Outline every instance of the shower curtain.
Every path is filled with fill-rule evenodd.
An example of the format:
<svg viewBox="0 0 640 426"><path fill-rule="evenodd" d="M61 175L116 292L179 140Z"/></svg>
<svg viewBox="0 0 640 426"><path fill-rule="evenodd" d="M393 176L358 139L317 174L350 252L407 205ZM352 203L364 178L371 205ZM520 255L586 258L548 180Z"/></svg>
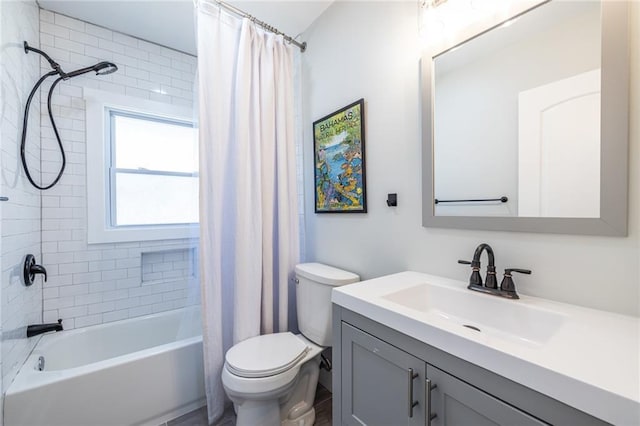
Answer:
<svg viewBox="0 0 640 426"><path fill-rule="evenodd" d="M200 0L197 14L198 36L200 158L200 263L202 294L205 377L209 422L222 416L225 397L220 377L226 350L233 344L256 335L287 330L294 267L299 258L298 208L297 203L293 79L293 48L279 36L261 30L249 20L237 18L213 4Z"/></svg>

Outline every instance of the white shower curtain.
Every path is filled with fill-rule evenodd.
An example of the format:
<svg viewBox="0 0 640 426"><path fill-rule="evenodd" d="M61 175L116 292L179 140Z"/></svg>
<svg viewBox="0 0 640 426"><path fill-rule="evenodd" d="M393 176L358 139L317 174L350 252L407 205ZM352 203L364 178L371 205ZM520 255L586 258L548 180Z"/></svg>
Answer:
<svg viewBox="0 0 640 426"><path fill-rule="evenodd" d="M213 421L223 414L224 394L220 378L225 352L232 344L260 334L288 330L288 309L293 269L299 258L299 242L295 155L293 75L293 48L279 36L263 31L246 19L240 19L205 1L199 1L198 11L199 120L200 134L200 263L202 294L205 376L209 421Z"/></svg>

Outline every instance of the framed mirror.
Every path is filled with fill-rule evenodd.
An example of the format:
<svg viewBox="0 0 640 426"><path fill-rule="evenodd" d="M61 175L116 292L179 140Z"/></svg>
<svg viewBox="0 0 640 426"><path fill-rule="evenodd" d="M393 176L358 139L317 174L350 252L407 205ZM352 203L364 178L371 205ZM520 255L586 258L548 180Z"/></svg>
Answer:
<svg viewBox="0 0 640 426"><path fill-rule="evenodd" d="M613 1L574 1L550 0L521 11L482 30L475 28L432 49L422 58L423 128L423 227L433 227L573 234L627 236L629 58L628 43L628 3Z"/></svg>

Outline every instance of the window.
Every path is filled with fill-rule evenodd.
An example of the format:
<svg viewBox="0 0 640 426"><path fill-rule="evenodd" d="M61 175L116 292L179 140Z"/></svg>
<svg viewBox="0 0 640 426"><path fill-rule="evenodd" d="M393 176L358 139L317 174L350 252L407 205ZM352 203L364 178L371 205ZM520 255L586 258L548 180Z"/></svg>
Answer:
<svg viewBox="0 0 640 426"><path fill-rule="evenodd" d="M196 143L197 132L192 123L109 109L111 154L110 181L111 227L198 223L198 155Z"/></svg>
<svg viewBox="0 0 640 426"><path fill-rule="evenodd" d="M198 208L198 159L197 130L194 125L190 109L173 105L93 90L85 88L87 141L87 152L88 242L93 243L188 238L197 236Z"/></svg>

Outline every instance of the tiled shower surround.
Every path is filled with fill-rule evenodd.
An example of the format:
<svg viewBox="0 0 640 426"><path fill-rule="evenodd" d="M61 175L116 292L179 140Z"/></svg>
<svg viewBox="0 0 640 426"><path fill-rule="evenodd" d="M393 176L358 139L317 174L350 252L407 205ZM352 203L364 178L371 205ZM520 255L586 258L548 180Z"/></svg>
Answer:
<svg viewBox="0 0 640 426"><path fill-rule="evenodd" d="M40 72L38 57L25 55L22 44L25 40L38 48L39 32L38 6L35 1L0 1L2 51L1 49L2 72L0 76L2 85L0 115L1 151L0 195L10 199L0 204L2 223L1 288L2 348L1 352L2 370L2 395L8 387L35 344L35 340L26 338L25 329L27 324L38 323L42 320L42 279L38 278L32 286L26 288L22 279L22 265L26 254L33 253L40 261L40 217L41 211L40 192L31 186L23 173L19 158L19 150L24 106L28 95ZM36 95L29 123L27 145L27 160L35 175L39 177L40 131L40 119L37 106L40 98ZM0 411L3 402L0 397Z"/></svg>
<svg viewBox="0 0 640 426"><path fill-rule="evenodd" d="M60 83L53 98L54 114L67 154L67 168L59 184L42 195L42 241L43 263L50 274L43 290L45 323L61 318L66 329L88 326L172 309L199 302L199 288L197 276L197 230L179 240L96 244L87 244L86 153L84 87L192 108L196 65L195 57L52 12L40 10L40 47L69 71L101 61L113 61L119 68L118 72L104 76L89 74ZM45 95L42 105L42 180L50 183L59 167L59 153L47 115ZM49 72L49 65L43 60L41 73Z"/></svg>

